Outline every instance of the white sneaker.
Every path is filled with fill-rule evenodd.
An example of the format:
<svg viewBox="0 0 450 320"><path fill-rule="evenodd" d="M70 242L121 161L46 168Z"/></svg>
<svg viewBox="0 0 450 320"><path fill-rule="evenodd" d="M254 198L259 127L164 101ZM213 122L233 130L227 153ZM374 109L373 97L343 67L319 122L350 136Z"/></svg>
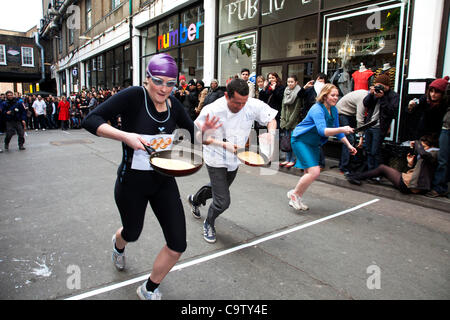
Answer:
<svg viewBox="0 0 450 320"><path fill-rule="evenodd" d="M113 263L117 270L122 271L125 269L126 261L125 257L125 253L119 253L115 248L116 239L116 235L114 234L112 238L113 245L112 260Z"/></svg>
<svg viewBox="0 0 450 320"><path fill-rule="evenodd" d="M147 281L145 281L142 285L137 288L137 294L141 300L161 300L162 296L162 295L157 287L154 291L154 292L147 291L146 287Z"/></svg>
<svg viewBox="0 0 450 320"><path fill-rule="evenodd" d="M309 208L308 206L303 203L301 197L298 197L294 192L294 190L291 190L287 192L287 197L290 199L289 204L292 207L297 210L308 210Z"/></svg>

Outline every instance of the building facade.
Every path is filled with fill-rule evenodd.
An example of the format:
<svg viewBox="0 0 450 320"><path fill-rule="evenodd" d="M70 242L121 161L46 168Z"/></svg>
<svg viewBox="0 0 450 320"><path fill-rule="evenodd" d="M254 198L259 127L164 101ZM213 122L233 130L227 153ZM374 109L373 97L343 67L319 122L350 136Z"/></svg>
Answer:
<svg viewBox="0 0 450 320"><path fill-rule="evenodd" d="M450 73L450 57L448 24L449 0L384 0L379 1L351 0L186 0L107 0L53 1L43 0L44 8L48 8L40 33L42 37L53 41L54 63L52 67L60 93L78 92L82 88L139 85L145 80L145 67L152 55L165 51L175 58L179 67L179 73L189 79L201 79L208 85L211 79L217 78L222 86L226 80L240 73L241 67L249 68L252 76L276 71L285 82L288 75L296 74L301 84L315 78L318 72L325 72L333 82L338 84L343 94L355 88L355 81L370 84L370 76L387 72L391 79L391 85L402 97L401 107L393 124L389 139L397 141L403 140L401 124L406 121L404 111L405 101L424 92L427 84L433 79Z"/></svg>
<svg viewBox="0 0 450 320"><path fill-rule="evenodd" d="M49 53L45 54L45 48L49 46L47 41L39 42L38 31L35 27L26 32L20 32L5 30L0 30L0 74L1 92L8 90L23 93L32 93L41 90L53 90L50 78L50 62L52 57Z"/></svg>

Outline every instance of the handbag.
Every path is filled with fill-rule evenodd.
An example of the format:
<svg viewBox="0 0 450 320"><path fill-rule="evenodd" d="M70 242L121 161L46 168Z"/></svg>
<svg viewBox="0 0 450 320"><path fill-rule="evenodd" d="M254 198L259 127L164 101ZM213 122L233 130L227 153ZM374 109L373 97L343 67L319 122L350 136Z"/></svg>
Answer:
<svg viewBox="0 0 450 320"><path fill-rule="evenodd" d="M286 134L281 137L280 144L280 150L284 152L292 152L291 141L291 133L289 130Z"/></svg>

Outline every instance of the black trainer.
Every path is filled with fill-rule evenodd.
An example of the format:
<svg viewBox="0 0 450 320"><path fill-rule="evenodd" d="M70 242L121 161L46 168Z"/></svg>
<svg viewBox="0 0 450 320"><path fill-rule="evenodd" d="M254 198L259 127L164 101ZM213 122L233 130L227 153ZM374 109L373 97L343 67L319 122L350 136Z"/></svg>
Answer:
<svg viewBox="0 0 450 320"><path fill-rule="evenodd" d="M187 199L189 204L190 205L192 214L194 218L199 219L201 218L201 212L200 214L199 206L194 205L193 200L193 195L188 195Z"/></svg>
<svg viewBox="0 0 450 320"><path fill-rule="evenodd" d="M23 146L19 146L19 150L25 150L27 149Z"/></svg>
<svg viewBox="0 0 450 320"><path fill-rule="evenodd" d="M345 176L348 182L352 184L360 186L361 185L361 181L356 178L354 174L350 173L346 173L348 174L345 174Z"/></svg>

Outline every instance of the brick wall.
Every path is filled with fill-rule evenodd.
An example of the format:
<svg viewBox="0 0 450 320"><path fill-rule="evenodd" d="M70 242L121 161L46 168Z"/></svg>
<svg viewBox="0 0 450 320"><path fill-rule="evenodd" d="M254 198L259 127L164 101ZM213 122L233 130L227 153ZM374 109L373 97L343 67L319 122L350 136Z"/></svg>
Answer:
<svg viewBox="0 0 450 320"><path fill-rule="evenodd" d="M4 82L13 81L19 82L20 81L26 81L32 79L41 79L40 70L40 49L36 46L34 38L30 38L18 36L4 35L0 34L0 45L5 45L6 59L6 65L0 65L0 81ZM33 49L33 67L25 66L22 65L22 47L29 47Z"/></svg>

